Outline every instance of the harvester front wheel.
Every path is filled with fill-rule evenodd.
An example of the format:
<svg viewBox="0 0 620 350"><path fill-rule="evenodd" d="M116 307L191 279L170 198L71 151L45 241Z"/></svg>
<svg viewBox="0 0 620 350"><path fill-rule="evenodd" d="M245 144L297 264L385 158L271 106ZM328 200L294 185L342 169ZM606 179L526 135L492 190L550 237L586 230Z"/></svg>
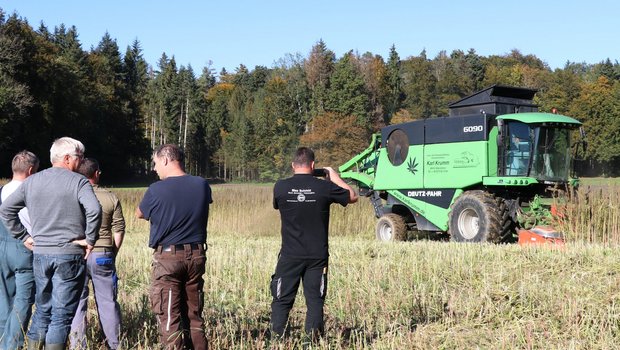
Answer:
<svg viewBox="0 0 620 350"><path fill-rule="evenodd" d="M501 240L502 222L502 216L497 207L497 203L494 196L488 193L481 191L473 191L464 193L456 199L452 206L449 216L449 232L452 240L460 242L498 242Z"/></svg>
<svg viewBox="0 0 620 350"><path fill-rule="evenodd" d="M376 230L376 236L378 240L386 242L391 241L402 241L406 239L407 228L404 220L402 216L392 213L384 215L380 217L377 223Z"/></svg>

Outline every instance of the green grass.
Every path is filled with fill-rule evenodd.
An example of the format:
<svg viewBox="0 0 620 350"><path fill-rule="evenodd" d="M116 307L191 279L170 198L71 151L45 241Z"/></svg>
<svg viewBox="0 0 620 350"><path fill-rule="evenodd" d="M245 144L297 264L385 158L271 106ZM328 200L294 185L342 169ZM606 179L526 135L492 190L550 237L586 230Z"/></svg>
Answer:
<svg viewBox="0 0 620 350"><path fill-rule="evenodd" d="M619 279L620 255L618 249L576 244L561 250L522 247L515 245L460 244L423 241L403 243L384 244L368 239L343 236L332 238L326 315L327 339L318 347L336 349L376 349L567 348L571 349L614 348L620 339ZM302 334L305 310L301 292L291 315L292 336L281 342L271 343L265 337L270 311L269 279L275 265L279 242L278 237L237 237L216 232L210 234L206 279L206 315L211 346L216 349L299 348L304 341ZM146 233L133 233L133 241L119 257L118 265L121 277L121 301L125 318L123 342L126 348L151 348L156 341L156 330L146 302L150 251L140 248L146 245Z"/></svg>
<svg viewBox="0 0 620 350"><path fill-rule="evenodd" d="M615 349L620 340L620 251L614 241L575 235L563 249L525 248L515 245L461 244L446 242L417 241L387 244L376 242L373 233L375 221L370 204L364 199L357 205L333 209L330 245L331 254L327 302L325 308L327 337L315 348L340 349ZM278 213L271 206L271 188L267 186L241 185L225 186L214 186L214 202L210 215L207 259L205 316L212 349L295 349L304 347L303 327L305 308L301 291L290 317L292 335L279 342L271 342L266 336L270 313L269 279L274 269L280 242ZM118 257L120 281L119 298L123 312L123 349L157 349L157 332L147 297L151 251L147 248L148 226L145 221L131 219L143 190L119 192L128 220L126 242ZM613 189L592 195L590 202L603 208L617 192ZM97 322L91 322L90 345L101 344ZM611 220L602 220L597 229L610 231ZM591 210L578 201L570 210ZM595 212L592 221L604 218ZM567 225L588 223L581 219ZM92 310L88 317L97 317Z"/></svg>
<svg viewBox="0 0 620 350"><path fill-rule="evenodd" d="M364 198L357 204L343 208L336 206L332 209L328 295L325 309L327 337L313 348L330 349L614 349L620 341L620 186L613 183L580 188L578 195L570 199L559 226L566 233L567 243L564 249L526 248L516 245L463 244L425 240L387 244L374 241L375 220L370 202ZM274 269L280 242L278 212L272 208L271 186L243 185L215 185L214 203L210 210L204 316L212 349L296 349L308 346L303 334L305 307L301 290L290 317L291 335L281 341L270 341L266 336L270 313L269 279ZM119 299L123 314L122 349L158 349L156 321L150 311L148 296L150 276L151 251L148 247L148 223L135 218L133 214L145 188L124 189L112 188L121 199L127 223L126 239L117 260L119 275ZM91 348L104 348L92 300L88 341Z"/></svg>
<svg viewBox="0 0 620 350"><path fill-rule="evenodd" d="M620 178L609 178L599 177L596 177L592 178L580 178L580 184L588 186L593 186L591 185L600 186L608 186L606 185L616 186L620 185Z"/></svg>

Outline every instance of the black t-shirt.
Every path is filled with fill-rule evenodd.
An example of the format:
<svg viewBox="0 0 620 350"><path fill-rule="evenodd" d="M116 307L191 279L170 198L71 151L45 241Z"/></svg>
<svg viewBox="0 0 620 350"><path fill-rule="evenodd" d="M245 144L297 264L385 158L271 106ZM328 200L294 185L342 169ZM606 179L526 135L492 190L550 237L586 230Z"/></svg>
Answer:
<svg viewBox="0 0 620 350"><path fill-rule="evenodd" d="M315 258L319 259L328 257L328 233L330 204L338 203L345 207L349 202L349 191L336 185L330 181L319 179L309 174L295 174L293 177L278 181L274 187L274 208L280 211L282 226L281 225L282 245L280 252L282 256L298 258Z"/></svg>
<svg viewBox="0 0 620 350"><path fill-rule="evenodd" d="M211 189L208 183L204 178L188 175L167 178L149 186L139 206L144 218L150 221L151 227L148 247L155 248L159 245L169 245L195 243L206 243L206 233L209 205L212 201Z"/></svg>

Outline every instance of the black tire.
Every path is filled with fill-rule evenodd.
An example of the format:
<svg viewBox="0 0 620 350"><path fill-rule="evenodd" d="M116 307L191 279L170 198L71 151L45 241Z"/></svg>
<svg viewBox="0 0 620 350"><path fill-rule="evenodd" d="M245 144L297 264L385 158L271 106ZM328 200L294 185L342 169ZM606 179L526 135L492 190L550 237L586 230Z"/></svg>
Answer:
<svg viewBox="0 0 620 350"><path fill-rule="evenodd" d="M516 242L516 235L515 237L516 229L516 223L512 219L510 214L509 207L505 200L500 197L495 197L497 207L496 208L501 218L501 224L500 241L504 243L512 243Z"/></svg>
<svg viewBox="0 0 620 350"><path fill-rule="evenodd" d="M497 243L501 242L503 232L510 227L503 228L504 216L503 211L506 211L505 204L502 209L498 207L498 202L495 196L489 193L481 191L472 191L461 194L452 205L449 215L449 233L452 240L459 242L490 242Z"/></svg>
<svg viewBox="0 0 620 350"><path fill-rule="evenodd" d="M376 226L376 236L378 240L386 242L393 241L402 241L406 239L407 227L404 219L399 215L391 213L381 216L379 219Z"/></svg>

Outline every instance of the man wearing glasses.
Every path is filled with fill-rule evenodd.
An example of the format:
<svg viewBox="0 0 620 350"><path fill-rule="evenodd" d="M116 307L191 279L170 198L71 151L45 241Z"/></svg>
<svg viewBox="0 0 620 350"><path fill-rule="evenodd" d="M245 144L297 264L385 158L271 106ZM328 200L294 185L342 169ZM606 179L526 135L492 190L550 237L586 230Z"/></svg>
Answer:
<svg viewBox="0 0 620 350"><path fill-rule="evenodd" d="M85 268L85 260L99 236L101 207L88 180L82 175L75 173L84 157L84 146L80 141L67 137L55 140L50 150L52 167L30 176L0 207L0 217L13 237L22 240L26 246L33 249L33 265L36 288L35 303L35 311L27 334L28 342L28 349L41 349L52 350L65 349L72 319L75 313L84 284ZM23 207L28 207L32 228L31 236L18 219L18 213Z"/></svg>

